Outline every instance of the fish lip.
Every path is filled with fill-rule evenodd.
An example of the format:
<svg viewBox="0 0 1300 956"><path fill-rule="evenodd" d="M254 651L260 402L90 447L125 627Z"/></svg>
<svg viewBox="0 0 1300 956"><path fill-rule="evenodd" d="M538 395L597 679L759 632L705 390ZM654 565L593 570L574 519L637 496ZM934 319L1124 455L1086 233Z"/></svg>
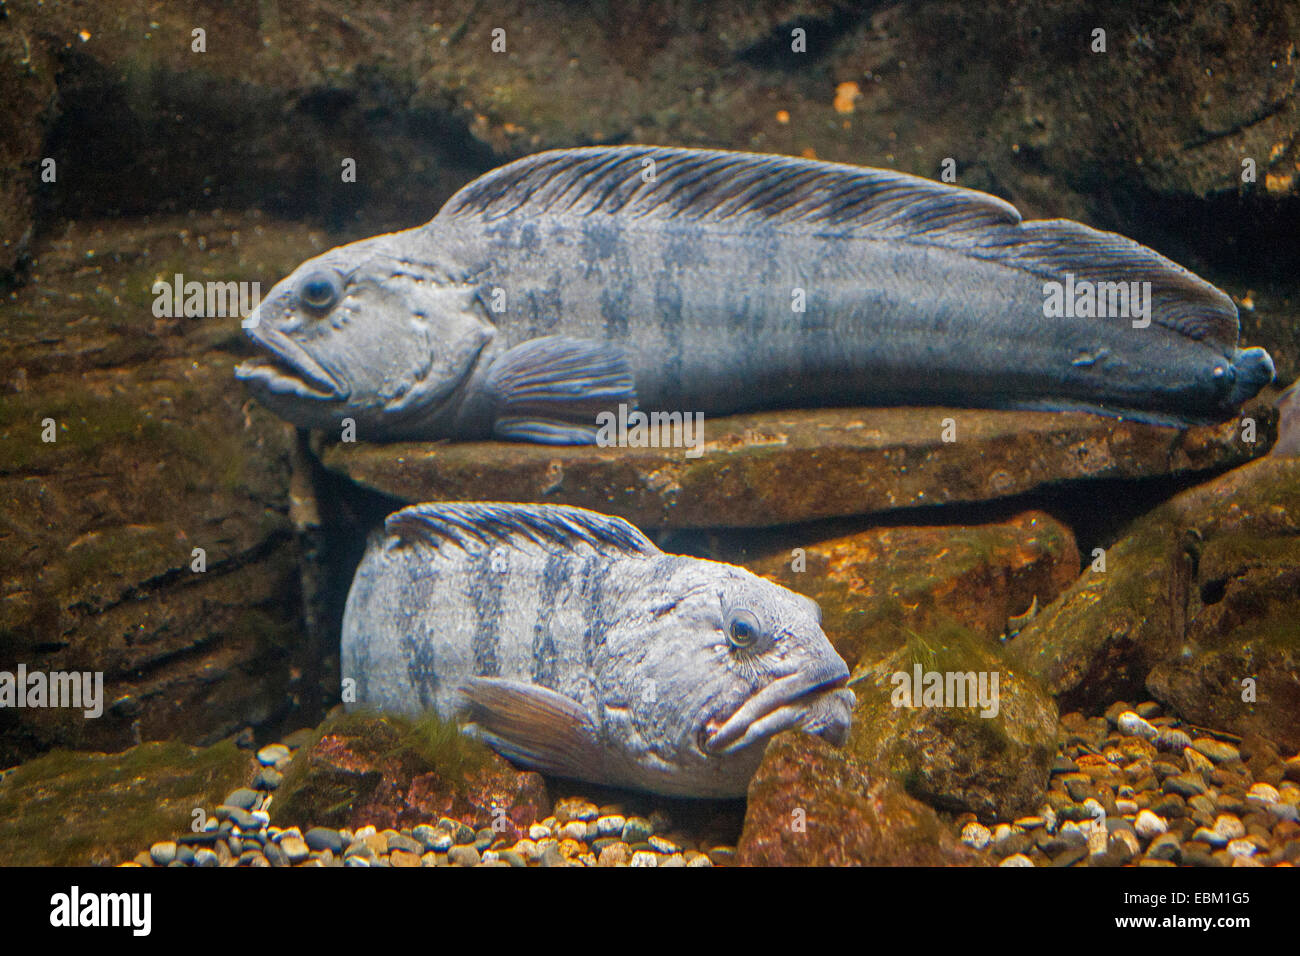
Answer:
<svg viewBox="0 0 1300 956"><path fill-rule="evenodd" d="M277 330L264 328L259 324L247 329L249 337L259 349L259 354L237 366L234 374L242 381L265 383L272 391L285 391L270 384L276 379L293 379L295 393L326 400L341 400L347 397L347 392L332 374L317 362L301 345Z"/></svg>
<svg viewBox="0 0 1300 956"><path fill-rule="evenodd" d="M714 729L718 717L711 718L701 730L702 752L709 754L729 753L732 743L743 738L749 727L780 709L846 691L849 673L842 661L838 669L822 668L807 676L798 672L779 679L746 701Z"/></svg>

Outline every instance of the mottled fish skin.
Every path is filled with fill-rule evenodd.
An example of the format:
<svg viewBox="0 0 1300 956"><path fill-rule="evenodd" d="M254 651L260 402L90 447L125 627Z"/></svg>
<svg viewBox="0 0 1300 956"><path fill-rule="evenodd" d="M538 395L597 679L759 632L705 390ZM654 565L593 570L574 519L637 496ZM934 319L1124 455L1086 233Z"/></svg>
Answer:
<svg viewBox="0 0 1300 956"><path fill-rule="evenodd" d="M1176 425L1225 419L1273 378L1273 362L1261 348L1239 349L1237 309L1227 294L1137 242L1066 220L1023 221L1014 207L992 196L898 173L801 159L719 151L632 146L559 150L526 157L470 182L427 225L339 247L305 263L272 289L248 333L263 352L236 373L269 408L298 425L331 428L351 416L363 440L497 437L561 443L594 441L596 414L625 402L650 410L721 414L775 407L902 403L1087 410ZM1150 325L1138 329L1129 318L1045 318L1046 282L1150 282Z"/></svg>
<svg viewBox="0 0 1300 956"><path fill-rule="evenodd" d="M417 505L393 514L370 542L348 595L342 630L342 677L357 682L351 707L412 715L433 709L444 719L468 722L467 729L519 764L559 775L676 796L729 797L743 795L771 734L796 726L840 744L847 735L854 696L845 686L849 671L820 629L820 612L813 601L731 565L662 552L624 520L568 506L454 503Z"/></svg>

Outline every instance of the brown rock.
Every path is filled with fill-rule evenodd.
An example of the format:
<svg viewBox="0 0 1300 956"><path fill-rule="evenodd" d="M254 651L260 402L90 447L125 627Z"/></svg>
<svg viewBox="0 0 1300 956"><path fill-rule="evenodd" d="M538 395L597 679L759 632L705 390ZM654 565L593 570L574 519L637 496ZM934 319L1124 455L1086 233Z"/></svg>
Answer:
<svg viewBox="0 0 1300 956"><path fill-rule="evenodd" d="M1071 530L1043 512L1030 511L1003 522L969 526L881 527L804 546L800 565L795 565L789 552L746 563L750 570L816 600L821 608L823 629L849 666L880 659L945 615L959 621L990 642L1007 632L1009 621L1032 606L1049 604L1079 573L1079 557Z"/></svg>
<svg viewBox="0 0 1300 956"><path fill-rule="evenodd" d="M762 762L749 787L747 812L737 854L740 865L865 865L888 866L945 865L989 865L988 858L961 845L929 807L908 796L890 777L873 777L859 760L816 737L793 730L779 735L770 742Z"/></svg>
<svg viewBox="0 0 1300 956"><path fill-rule="evenodd" d="M1266 452L1277 412L1260 402L1260 442L1241 443L1234 423L1179 431L1090 415L925 408L828 409L772 412L705 420L705 450L699 458L685 458L683 449L633 449L490 442L369 444L340 442L323 450L324 464L359 483L409 502L479 499L570 504L616 514L643 528L742 527L768 526L917 506L983 501L1020 494L1049 484L1091 478L1166 475L1239 463ZM957 441L943 441L944 420L955 420Z"/></svg>
<svg viewBox="0 0 1300 956"><path fill-rule="evenodd" d="M298 753L276 793L273 810L276 819L303 825L357 828L370 823L379 828L409 827L445 816L462 821L475 829L493 825L499 810L505 812L506 826L497 835L512 842L526 833L528 825L546 816L551 806L540 774L517 771L491 750L460 735L453 726L430 716L414 723L390 716L345 715L332 718L320 727L318 741ZM387 851L387 839L379 832L376 853Z"/></svg>

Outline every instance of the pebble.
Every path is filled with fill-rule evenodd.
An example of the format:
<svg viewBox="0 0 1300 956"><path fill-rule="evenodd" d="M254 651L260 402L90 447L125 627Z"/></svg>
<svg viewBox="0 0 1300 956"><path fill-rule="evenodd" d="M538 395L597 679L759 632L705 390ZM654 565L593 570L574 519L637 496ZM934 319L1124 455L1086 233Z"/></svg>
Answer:
<svg viewBox="0 0 1300 956"><path fill-rule="evenodd" d="M599 817L596 821L597 831L598 836L621 836L626 823L626 818L621 815L613 814Z"/></svg>
<svg viewBox="0 0 1300 956"><path fill-rule="evenodd" d="M632 855L630 848L626 843L619 841L607 845L599 851L598 866L607 867L626 865L630 862Z"/></svg>
<svg viewBox="0 0 1300 956"><path fill-rule="evenodd" d="M1267 805L1279 802L1280 796L1278 789L1267 783L1257 782L1252 785L1247 793L1247 801Z"/></svg>
<svg viewBox="0 0 1300 956"><path fill-rule="evenodd" d="M986 849L992 841L992 834L986 826L976 821L971 821L964 826L961 833L961 842L978 850Z"/></svg>
<svg viewBox="0 0 1300 956"><path fill-rule="evenodd" d="M1182 854L1181 842L1175 834L1165 833L1155 838L1147 849L1147 856L1154 859L1177 862L1181 860Z"/></svg>
<svg viewBox="0 0 1300 956"><path fill-rule="evenodd" d="M552 832L550 828L540 823L534 823L529 826L528 835L531 840L538 841L552 836Z"/></svg>
<svg viewBox="0 0 1300 956"><path fill-rule="evenodd" d="M559 800L555 806L555 817L558 823L566 823L574 821L585 822L595 820L599 817L598 807L589 800L579 797L570 797Z"/></svg>
<svg viewBox="0 0 1300 956"><path fill-rule="evenodd" d="M652 851L638 851L633 853L630 863L630 867L658 867L660 856Z"/></svg>
<svg viewBox="0 0 1300 956"><path fill-rule="evenodd" d="M1139 836L1149 840L1168 831L1168 823L1162 818L1149 810L1144 809L1138 813L1134 823L1134 829Z"/></svg>
<svg viewBox="0 0 1300 956"><path fill-rule="evenodd" d="M304 840L295 836L283 837L279 842L279 846L286 856L290 864L296 864L306 859L310 853L310 848Z"/></svg>
<svg viewBox="0 0 1300 956"><path fill-rule="evenodd" d="M645 842L654 830L649 820L639 817L631 817L626 820L622 834L623 841L629 844Z"/></svg>
<svg viewBox="0 0 1300 956"><path fill-rule="evenodd" d="M1217 764L1225 763L1240 760L1240 752L1236 747L1228 743L1207 737L1201 737L1194 740L1191 745L1194 751L1198 752Z"/></svg>
<svg viewBox="0 0 1300 956"><path fill-rule="evenodd" d="M999 866L1006 867L1033 867L1034 863L1029 857L1022 854L1014 854L1007 857L1000 862Z"/></svg>
<svg viewBox="0 0 1300 956"><path fill-rule="evenodd" d="M216 853L212 850L205 847L198 850L195 854L194 865L200 867L215 867L219 866L219 859Z"/></svg>
<svg viewBox="0 0 1300 956"><path fill-rule="evenodd" d="M473 846L465 845L456 845L451 848L446 856L450 864L465 866L476 866L481 860L479 852Z"/></svg>
<svg viewBox="0 0 1300 956"><path fill-rule="evenodd" d="M258 772L253 782L253 786L259 790L272 791L278 788L283 780L284 775L273 767L263 767Z"/></svg>
<svg viewBox="0 0 1300 956"><path fill-rule="evenodd" d="M1189 774L1181 774L1176 776L1171 776L1164 781L1163 788L1165 792L1185 797L1189 797L1204 793L1208 789L1199 775Z"/></svg>
<svg viewBox="0 0 1300 956"><path fill-rule="evenodd" d="M1211 773L1215 768L1213 762L1196 750L1191 747L1186 747L1183 752L1189 770L1204 775Z"/></svg>
<svg viewBox="0 0 1300 956"><path fill-rule="evenodd" d="M587 825L584 821L572 820L561 825L557 834L561 839L569 839L581 841L586 840Z"/></svg>
<svg viewBox="0 0 1300 956"><path fill-rule="evenodd" d="M1120 732L1127 736L1134 736L1153 741L1158 735L1157 729L1141 716L1133 711L1125 711L1118 716L1117 725Z"/></svg>
<svg viewBox="0 0 1300 956"><path fill-rule="evenodd" d="M178 853L178 846L175 842L166 841L153 844L148 852L153 863L159 866L165 866L176 860Z"/></svg>
<svg viewBox="0 0 1300 956"><path fill-rule="evenodd" d="M1244 838L1240 838L1229 841L1227 845L1227 851L1232 857L1254 856L1258 849L1252 840Z"/></svg>
<svg viewBox="0 0 1300 956"><path fill-rule="evenodd" d="M290 865L288 856L278 843L268 841L264 847L263 852L270 863L272 867L286 867Z"/></svg>
<svg viewBox="0 0 1300 956"><path fill-rule="evenodd" d="M1180 753L1187 747L1192 745L1192 738L1181 730L1169 728L1163 728L1158 732L1155 742L1158 749Z"/></svg>
<svg viewBox="0 0 1300 956"><path fill-rule="evenodd" d="M251 811L257 807L261 799L261 794L255 790L247 788L240 788L227 795L222 804L229 807L236 807L245 811Z"/></svg>
<svg viewBox="0 0 1300 956"><path fill-rule="evenodd" d="M420 854L403 849L396 849L391 852L389 856L389 862L392 867L401 867L405 868L420 867L422 863Z"/></svg>
<svg viewBox="0 0 1300 956"><path fill-rule="evenodd" d="M276 743L268 745L260 749L257 753L257 759L263 766L274 766L281 761L291 757L291 752L285 745Z"/></svg>

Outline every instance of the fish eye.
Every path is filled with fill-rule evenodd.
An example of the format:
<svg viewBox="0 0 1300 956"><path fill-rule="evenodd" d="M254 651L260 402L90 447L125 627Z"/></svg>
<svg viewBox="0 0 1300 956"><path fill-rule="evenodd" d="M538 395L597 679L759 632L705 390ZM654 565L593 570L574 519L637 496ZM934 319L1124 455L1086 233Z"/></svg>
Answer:
<svg viewBox="0 0 1300 956"><path fill-rule="evenodd" d="M730 614L727 624L727 635L729 643L734 647L741 649L749 648L758 640L761 630L757 619L752 612L742 609L737 609Z"/></svg>
<svg viewBox="0 0 1300 956"><path fill-rule="evenodd" d="M297 289L297 297L304 304L315 311L325 311L332 307L342 294L341 281L337 273L330 271L317 271L304 276Z"/></svg>

